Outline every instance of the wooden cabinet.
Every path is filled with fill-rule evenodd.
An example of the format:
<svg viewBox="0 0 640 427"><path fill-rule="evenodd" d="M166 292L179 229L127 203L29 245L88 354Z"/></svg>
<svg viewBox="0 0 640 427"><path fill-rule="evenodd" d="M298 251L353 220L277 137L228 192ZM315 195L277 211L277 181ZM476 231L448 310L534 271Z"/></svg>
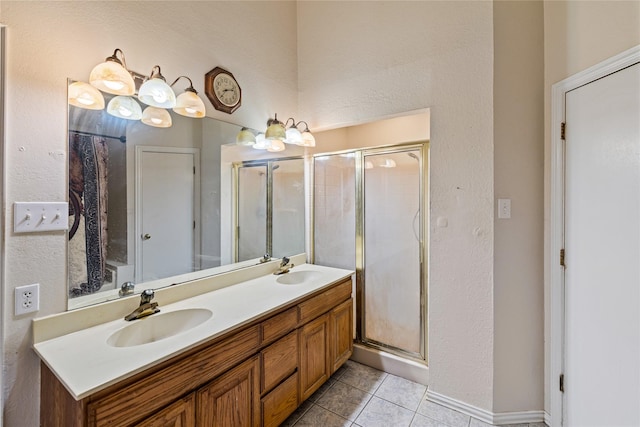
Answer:
<svg viewBox="0 0 640 427"><path fill-rule="evenodd" d="M330 376L329 344L329 316L325 314L308 323L299 329L300 355L300 395L302 400L305 400L313 394Z"/></svg>
<svg viewBox="0 0 640 427"><path fill-rule="evenodd" d="M256 427L260 426L259 358L255 356L220 377L201 389L197 393L197 426L207 427L211 426L230 427Z"/></svg>
<svg viewBox="0 0 640 427"><path fill-rule="evenodd" d="M353 351L353 300L349 299L335 308L330 312L329 323L331 343L330 347L331 349L331 373L335 372L351 355Z"/></svg>
<svg viewBox="0 0 640 427"><path fill-rule="evenodd" d="M145 427L229 426L268 427L279 425L307 398L325 382L350 356L352 351L353 307L351 295L352 282L348 279L282 307L276 312L264 316L186 352L83 399L77 402L44 363L41 364L41 426L69 427L80 426L118 426L133 425Z"/></svg>
<svg viewBox="0 0 640 427"><path fill-rule="evenodd" d="M191 427L196 425L195 418L195 393L190 393L187 397L180 399L158 413L137 424L137 427Z"/></svg>

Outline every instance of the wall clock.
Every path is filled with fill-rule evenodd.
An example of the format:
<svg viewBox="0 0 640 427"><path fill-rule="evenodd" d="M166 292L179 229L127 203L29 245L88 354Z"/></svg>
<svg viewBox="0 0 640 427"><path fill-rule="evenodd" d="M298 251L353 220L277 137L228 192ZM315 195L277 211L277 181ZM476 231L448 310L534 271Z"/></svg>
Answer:
<svg viewBox="0 0 640 427"><path fill-rule="evenodd" d="M205 93L215 109L231 114L241 105L241 89L233 74L226 70L219 67L216 67L205 74Z"/></svg>

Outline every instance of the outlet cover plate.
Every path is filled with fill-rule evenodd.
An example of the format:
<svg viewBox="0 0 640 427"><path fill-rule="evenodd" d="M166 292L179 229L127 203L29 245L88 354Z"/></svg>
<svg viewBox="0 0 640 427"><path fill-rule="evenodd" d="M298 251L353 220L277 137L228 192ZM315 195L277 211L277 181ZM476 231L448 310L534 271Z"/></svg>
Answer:
<svg viewBox="0 0 640 427"><path fill-rule="evenodd" d="M15 288L15 314L16 316L38 311L39 309L39 283L22 286Z"/></svg>

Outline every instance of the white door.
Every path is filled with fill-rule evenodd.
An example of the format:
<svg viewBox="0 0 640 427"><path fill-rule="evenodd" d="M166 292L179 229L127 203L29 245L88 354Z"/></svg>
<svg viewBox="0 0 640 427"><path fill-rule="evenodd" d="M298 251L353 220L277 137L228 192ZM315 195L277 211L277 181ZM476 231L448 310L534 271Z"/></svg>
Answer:
<svg viewBox="0 0 640 427"><path fill-rule="evenodd" d="M138 216L139 220L137 237L139 244L136 271L136 281L144 282L156 279L194 271L195 220L196 188L195 176L196 154L192 149L180 150L166 150L138 147Z"/></svg>
<svg viewBox="0 0 640 427"><path fill-rule="evenodd" d="M564 426L640 426L640 64L636 64L566 93L565 220L565 291Z"/></svg>

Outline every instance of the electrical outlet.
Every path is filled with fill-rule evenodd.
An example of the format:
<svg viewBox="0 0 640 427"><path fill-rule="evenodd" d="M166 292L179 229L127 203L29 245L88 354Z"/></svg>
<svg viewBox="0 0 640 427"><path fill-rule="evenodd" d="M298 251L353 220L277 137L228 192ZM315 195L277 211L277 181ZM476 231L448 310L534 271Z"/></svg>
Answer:
<svg viewBox="0 0 640 427"><path fill-rule="evenodd" d="M39 309L39 283L17 287L15 289L15 315L20 315L40 310Z"/></svg>

